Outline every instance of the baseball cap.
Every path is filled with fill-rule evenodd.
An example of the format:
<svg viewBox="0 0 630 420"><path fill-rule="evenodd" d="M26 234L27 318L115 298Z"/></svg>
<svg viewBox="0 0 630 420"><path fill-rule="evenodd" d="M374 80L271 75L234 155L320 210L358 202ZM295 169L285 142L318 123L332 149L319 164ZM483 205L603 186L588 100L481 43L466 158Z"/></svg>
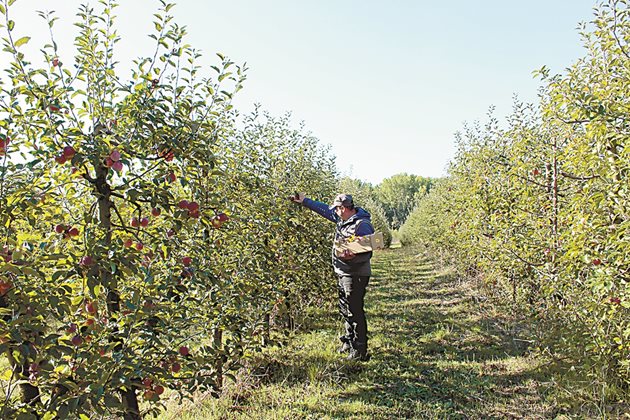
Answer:
<svg viewBox="0 0 630 420"><path fill-rule="evenodd" d="M352 207L353 205L353 199L351 195L347 194L339 194L335 199L334 201L329 207L330 210L340 206L348 207Z"/></svg>

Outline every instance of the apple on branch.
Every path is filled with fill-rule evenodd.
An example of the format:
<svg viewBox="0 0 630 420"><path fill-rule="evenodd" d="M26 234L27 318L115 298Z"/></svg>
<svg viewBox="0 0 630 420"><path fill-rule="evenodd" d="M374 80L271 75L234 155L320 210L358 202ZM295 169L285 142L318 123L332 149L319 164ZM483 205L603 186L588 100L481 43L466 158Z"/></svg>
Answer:
<svg viewBox="0 0 630 420"><path fill-rule="evenodd" d="M79 264L84 267L86 267L90 266L94 264L94 261L92 257L88 255L82 257Z"/></svg>
<svg viewBox="0 0 630 420"><path fill-rule="evenodd" d="M7 150L10 139L9 137L4 137L6 138L0 138L0 156L2 156L6 154L6 150Z"/></svg>

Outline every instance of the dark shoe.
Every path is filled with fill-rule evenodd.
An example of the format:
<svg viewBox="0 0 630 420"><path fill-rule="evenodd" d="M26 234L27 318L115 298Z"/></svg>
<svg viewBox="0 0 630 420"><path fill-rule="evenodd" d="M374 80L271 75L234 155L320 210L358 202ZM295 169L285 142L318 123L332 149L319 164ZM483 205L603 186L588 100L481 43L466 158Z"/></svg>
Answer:
<svg viewBox="0 0 630 420"><path fill-rule="evenodd" d="M339 347L338 352L341 353L345 353L351 350L352 348L352 346L347 342L343 342L341 346Z"/></svg>
<svg viewBox="0 0 630 420"><path fill-rule="evenodd" d="M370 355L367 351L361 351L354 349L353 348L347 358L348 360L361 361L369 361L371 356Z"/></svg>

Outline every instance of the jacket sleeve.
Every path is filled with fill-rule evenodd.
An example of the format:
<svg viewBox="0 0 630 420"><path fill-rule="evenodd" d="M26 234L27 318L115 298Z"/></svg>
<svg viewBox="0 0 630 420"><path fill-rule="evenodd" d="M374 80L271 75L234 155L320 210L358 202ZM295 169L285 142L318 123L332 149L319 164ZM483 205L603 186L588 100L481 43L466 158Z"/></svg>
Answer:
<svg viewBox="0 0 630 420"><path fill-rule="evenodd" d="M307 198L304 198L302 204L306 207L323 217L333 222L337 222L337 217L333 210L329 209L327 204Z"/></svg>
<svg viewBox="0 0 630 420"><path fill-rule="evenodd" d="M371 223L369 222L361 222L357 227L355 233L356 236L364 236L369 235L374 233L375 231Z"/></svg>

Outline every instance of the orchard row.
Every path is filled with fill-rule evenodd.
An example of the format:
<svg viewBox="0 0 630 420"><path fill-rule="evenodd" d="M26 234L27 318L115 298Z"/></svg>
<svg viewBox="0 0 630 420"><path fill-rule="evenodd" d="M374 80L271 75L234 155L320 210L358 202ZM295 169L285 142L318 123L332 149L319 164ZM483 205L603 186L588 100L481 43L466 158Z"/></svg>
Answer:
<svg viewBox="0 0 630 420"><path fill-rule="evenodd" d="M501 129L495 119L483 127L467 127L459 138L459 149L447 179L435 186L406 222L401 233L404 243L426 243L443 258L453 261L463 274L476 276L491 292L516 306L521 314L530 314L538 347L545 348L570 365L573 372L578 372L586 391L601 401L618 401L627 395L630 377L630 185L628 178L630 169L629 136L630 61L628 57L630 30L627 7L618 2L610 2L597 11L592 32L585 31L586 55L569 68L565 75L550 76L544 67L539 73L545 83L538 107L517 104L505 127Z"/></svg>
<svg viewBox="0 0 630 420"><path fill-rule="evenodd" d="M245 79L244 69L221 56L212 78L200 71L198 53L184 43L184 31L168 16L172 5L164 3L156 15L155 50L136 60L129 82L117 75L113 56L117 40L113 2L104 2L99 10L80 8L75 57L61 57L54 38L41 49L43 57L26 57L23 50L29 39L19 35L29 29L11 20L9 3L1 2L0 12L5 18L3 47L14 57L0 80L0 349L0 383L4 394L0 417L34 416L43 418L96 416L135 418L162 410L165 394L188 398L198 391L219 391L224 378L240 367L247 355L274 339L274 331L286 331L302 323L306 307L330 301L329 225L284 199L297 191L308 191L311 196L327 201L337 190L334 160L308 133L293 127L288 117L274 118L257 112L242 118L230 103ZM55 32L54 17L44 14L46 21Z"/></svg>

